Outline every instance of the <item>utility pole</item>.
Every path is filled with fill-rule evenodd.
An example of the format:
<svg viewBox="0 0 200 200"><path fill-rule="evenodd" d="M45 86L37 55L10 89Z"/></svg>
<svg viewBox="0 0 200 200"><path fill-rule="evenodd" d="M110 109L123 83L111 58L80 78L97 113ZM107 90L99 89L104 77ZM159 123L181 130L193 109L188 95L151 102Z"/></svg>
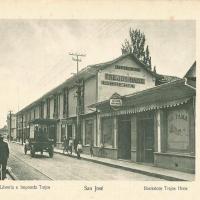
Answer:
<svg viewBox="0 0 200 200"><path fill-rule="evenodd" d="M79 78L79 62L83 61L79 58L81 57L85 57L87 55L83 54L73 53L69 53L69 55L73 56L72 59L74 61L77 63L77 75L76 73L77 78L76 82L77 86L77 92L76 90L77 96L77 106L76 110L77 118L77 122L76 126L77 128L77 132L76 139L81 140L80 125L80 114L81 98L81 84Z"/></svg>
<svg viewBox="0 0 200 200"><path fill-rule="evenodd" d="M23 128L23 113L22 115L22 146L23 144L24 137Z"/></svg>
<svg viewBox="0 0 200 200"><path fill-rule="evenodd" d="M10 109L9 114L9 126L10 124L9 131L9 143L11 140L11 136L12 122L12 111Z"/></svg>

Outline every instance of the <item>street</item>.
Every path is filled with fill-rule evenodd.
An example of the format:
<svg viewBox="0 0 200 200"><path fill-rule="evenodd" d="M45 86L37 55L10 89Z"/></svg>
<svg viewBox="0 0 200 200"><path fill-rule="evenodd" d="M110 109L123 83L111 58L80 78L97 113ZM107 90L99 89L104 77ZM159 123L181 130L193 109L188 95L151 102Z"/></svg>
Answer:
<svg viewBox="0 0 200 200"><path fill-rule="evenodd" d="M147 180L151 181L160 180L162 179L152 177L115 168L91 162L84 160L79 160L75 158L58 154L54 154L54 158L49 158L48 154L45 151L43 155L38 154L35 158L31 157L29 151L26 156L23 150L23 146L19 144L13 143L9 143L10 151L10 155L8 163L8 167L11 167L12 172L14 173L18 180L134 180Z"/></svg>

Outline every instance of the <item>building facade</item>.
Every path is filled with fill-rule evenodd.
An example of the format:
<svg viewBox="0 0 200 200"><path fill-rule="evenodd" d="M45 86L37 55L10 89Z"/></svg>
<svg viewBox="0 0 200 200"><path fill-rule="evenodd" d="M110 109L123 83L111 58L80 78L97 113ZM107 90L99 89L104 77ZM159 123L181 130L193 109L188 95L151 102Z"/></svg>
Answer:
<svg viewBox="0 0 200 200"><path fill-rule="evenodd" d="M4 138L7 138L8 136L8 127L6 125L2 128L0 128L0 134L4 136Z"/></svg>
<svg viewBox="0 0 200 200"><path fill-rule="evenodd" d="M127 159L138 162L153 163L158 166L162 166L164 155L167 161L168 150L178 143L179 137L175 138L174 144L173 139L175 134L174 129L178 129L174 124L170 124L170 119L174 118L177 114L184 115L190 125L185 125L184 134L190 129L191 132L189 137L194 137L193 128L191 126L194 120L190 115L194 111L194 107L190 107L194 104L195 91L193 91L193 87L185 86L185 80L167 76L160 75L152 71L131 54L127 54L108 62L89 66L80 71L78 75L72 77L37 100L24 108L17 113L17 141L23 141L30 136L29 124L31 120L38 119L54 119L56 123L53 123L49 128L51 135L57 148L62 148L64 136L71 137L75 140L78 136L78 128L80 128L80 138L84 147L84 153L89 153L89 145L93 145L95 155L98 155L100 146L104 146L103 156L115 159ZM186 145L186 138L180 141L180 143L185 143L180 145L179 150L184 153L190 151L190 157L194 156L194 152ZM162 140L166 141L163 135L171 126L173 131L171 136L167 137L169 144L163 144ZM179 100L176 94L178 91L176 84L182 87L186 94L181 94L184 100ZM179 167L169 166L169 168L173 168L186 171ZM168 96L165 95L165 89L168 89ZM164 122L169 121L167 124L160 126ZM113 106L109 105L112 99ZM177 125L182 121L176 121ZM180 106L186 106L187 108L183 108ZM160 129L165 130L163 133Z"/></svg>

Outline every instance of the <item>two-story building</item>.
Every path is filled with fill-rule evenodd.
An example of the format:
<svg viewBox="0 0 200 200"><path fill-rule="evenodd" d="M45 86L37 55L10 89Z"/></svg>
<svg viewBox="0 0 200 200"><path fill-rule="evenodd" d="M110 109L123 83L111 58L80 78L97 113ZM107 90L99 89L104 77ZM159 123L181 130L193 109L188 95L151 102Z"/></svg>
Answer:
<svg viewBox="0 0 200 200"><path fill-rule="evenodd" d="M160 154L155 153L159 152L156 148L161 149L161 144L154 141L161 137L159 130L163 128L158 128L156 124L160 119L166 121L166 119L161 119L163 109L167 107L173 107L191 102L191 99L184 99L186 95L180 92L184 100L177 100L178 97L176 93L177 88L180 84L181 90L189 92L189 97L195 93L192 88L190 92L184 81L176 77L160 75L153 71L142 63L133 54L126 54L108 62L88 66L80 71L77 76L73 76L40 98L24 108L17 113L17 137L21 140L29 137L29 121L36 119L42 119L49 120L49 129L51 137L55 141L55 145L61 149L64 136L75 138L77 137L77 118L80 122L81 138L84 148L84 153L89 153L89 146L93 143L95 155L98 155L99 147L103 145L104 149L103 156L115 159L129 159L138 162L150 162L155 163ZM172 112L170 116L174 117L175 113ZM168 139L173 141L174 136ZM176 89L169 89L176 87ZM186 132L188 128L185 127ZM165 89L168 91L166 94Z"/></svg>

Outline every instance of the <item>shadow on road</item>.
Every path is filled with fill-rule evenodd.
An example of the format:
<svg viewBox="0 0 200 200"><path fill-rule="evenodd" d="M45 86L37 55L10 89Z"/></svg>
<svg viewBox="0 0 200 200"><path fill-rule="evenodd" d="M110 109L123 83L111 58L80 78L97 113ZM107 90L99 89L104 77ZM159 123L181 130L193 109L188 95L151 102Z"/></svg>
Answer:
<svg viewBox="0 0 200 200"><path fill-rule="evenodd" d="M43 154L35 154L34 157L31 158L37 158L38 159L42 158L42 159L46 158L50 158L48 154L47 155ZM28 156L30 156L29 154Z"/></svg>

